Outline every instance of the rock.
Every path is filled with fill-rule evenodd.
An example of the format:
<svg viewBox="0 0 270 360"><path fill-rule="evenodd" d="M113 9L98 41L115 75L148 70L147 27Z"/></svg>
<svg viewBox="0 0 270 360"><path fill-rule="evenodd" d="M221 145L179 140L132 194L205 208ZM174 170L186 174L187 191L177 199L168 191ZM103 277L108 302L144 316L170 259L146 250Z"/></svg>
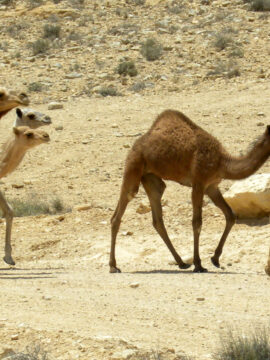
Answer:
<svg viewBox="0 0 270 360"><path fill-rule="evenodd" d="M74 207L75 210L78 211L83 211L88 210L92 208L92 205L88 204L83 204L85 205L79 205Z"/></svg>
<svg viewBox="0 0 270 360"><path fill-rule="evenodd" d="M142 202L136 210L137 213L141 214L145 214L151 211L151 209L150 205L146 205L143 203Z"/></svg>
<svg viewBox="0 0 270 360"><path fill-rule="evenodd" d="M117 352L112 355L111 359L114 360L125 360L129 359L135 355L136 355L137 351L135 350L130 349L126 349L121 352Z"/></svg>
<svg viewBox="0 0 270 360"><path fill-rule="evenodd" d="M15 335L11 335L11 340L14 340L12 341L17 340L19 339L19 334L13 334Z"/></svg>
<svg viewBox="0 0 270 360"><path fill-rule="evenodd" d="M199 297L195 300L200 301L202 301L200 302L205 301L205 298L203 297Z"/></svg>
<svg viewBox="0 0 270 360"><path fill-rule="evenodd" d="M14 188L19 189L24 187L24 184L22 183L14 183L13 185L12 183L12 188Z"/></svg>
<svg viewBox="0 0 270 360"><path fill-rule="evenodd" d="M256 174L244 180L234 183L230 189L225 193L224 197L227 202L231 207L235 214L240 218L261 218L270 215L270 174Z"/></svg>
<svg viewBox="0 0 270 360"><path fill-rule="evenodd" d="M13 349L8 347L4 348L0 353L0 359L4 359L12 357L14 354L15 356L15 353Z"/></svg>
<svg viewBox="0 0 270 360"><path fill-rule="evenodd" d="M56 102L52 102L48 104L48 110L63 109L63 104Z"/></svg>
<svg viewBox="0 0 270 360"><path fill-rule="evenodd" d="M55 128L56 131L62 131L63 130L63 126L61 125L57 126Z"/></svg>
<svg viewBox="0 0 270 360"><path fill-rule="evenodd" d="M135 283L131 283L129 286L132 288L136 288L139 287L139 283L137 282L133 282Z"/></svg>
<svg viewBox="0 0 270 360"><path fill-rule="evenodd" d="M80 78L83 76L81 75L83 74L79 73L74 72L76 73L71 73L66 75L65 78L68 79L73 79Z"/></svg>

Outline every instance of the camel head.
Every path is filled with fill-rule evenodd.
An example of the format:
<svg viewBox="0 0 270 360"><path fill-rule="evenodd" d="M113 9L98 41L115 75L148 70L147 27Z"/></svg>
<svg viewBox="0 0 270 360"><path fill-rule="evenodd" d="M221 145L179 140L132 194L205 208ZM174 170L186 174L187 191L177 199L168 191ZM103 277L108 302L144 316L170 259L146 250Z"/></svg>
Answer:
<svg viewBox="0 0 270 360"><path fill-rule="evenodd" d="M2 116L3 116L12 109L18 106L23 105L21 106L26 106L29 104L29 100L28 96L24 93L11 90L7 90L3 88L0 88L0 120Z"/></svg>
<svg viewBox="0 0 270 360"><path fill-rule="evenodd" d="M44 143L48 143L50 140L48 133L42 130L38 129L31 129L30 127L26 126L18 126L20 127L15 127L14 126L13 131L15 135L16 142L16 146L22 148L22 150L27 150L36 146Z"/></svg>
<svg viewBox="0 0 270 360"><path fill-rule="evenodd" d="M22 126L28 126L33 129L46 125L50 125L52 123L51 118L47 115L29 108L25 108L23 109L17 108L16 111L17 116L14 125L15 127Z"/></svg>

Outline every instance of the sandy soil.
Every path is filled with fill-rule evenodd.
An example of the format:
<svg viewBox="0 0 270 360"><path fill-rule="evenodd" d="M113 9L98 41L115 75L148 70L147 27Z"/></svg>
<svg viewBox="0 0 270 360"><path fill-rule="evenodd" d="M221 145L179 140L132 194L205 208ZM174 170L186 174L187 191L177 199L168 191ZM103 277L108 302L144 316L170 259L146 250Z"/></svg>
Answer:
<svg viewBox="0 0 270 360"><path fill-rule="evenodd" d="M233 154L246 149L250 142L265 130L259 123L268 124L270 83L257 81L243 85L229 84L223 87L202 85L194 91L189 90L169 96L132 96L115 98L76 100L65 103L63 110L50 111L54 123L49 130L52 140L49 145L43 145L29 153L16 171L3 181L1 186L8 198L28 198L34 196L49 200L58 196L73 211L63 215L15 218L13 230L14 257L17 261L15 268L9 268L3 261L0 266L1 300L0 327L0 354L9 348L20 352L37 341L55 359L149 359L157 351L164 355L164 359L180 359L183 353L198 359L211 359L224 333L231 327L245 333L258 326L268 326L270 317L270 279L264 272L268 252L270 227L268 219L260 224L236 224L229 237L222 258L222 269L215 269L209 261L223 229L224 221L222 214L206 200L204 209L203 228L201 239L201 254L203 263L210 271L206 274L194 274L190 271L180 271L174 264L168 251L152 227L150 213L140 214L136 212L140 204L148 204L142 189L127 209L118 238L117 258L122 274L109 274L110 219L118 198L124 162L128 150L138 135L147 130L158 113L167 108L174 108L182 111L221 140ZM183 257L192 255L192 242L190 189L169 182L164 197L164 213L168 231L177 250ZM10 113L0 124L2 134L8 135L14 113ZM230 187L230 181L224 181L221 186L223 192ZM79 211L77 206L89 205L87 210ZM4 239L5 224L0 223L1 233ZM269 172L269 161L260 171ZM14 184L22 184L23 188L13 188ZM36 109L47 111L44 104ZM54 129L63 124L62 132Z"/></svg>

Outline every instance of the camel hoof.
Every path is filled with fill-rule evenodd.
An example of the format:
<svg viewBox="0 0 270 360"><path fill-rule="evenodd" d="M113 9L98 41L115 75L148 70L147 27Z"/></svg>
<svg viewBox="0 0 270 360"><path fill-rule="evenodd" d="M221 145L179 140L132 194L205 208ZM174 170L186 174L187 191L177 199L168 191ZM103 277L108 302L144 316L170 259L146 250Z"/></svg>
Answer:
<svg viewBox="0 0 270 360"><path fill-rule="evenodd" d="M7 264L11 265L15 265L15 261L13 260L11 256L4 256L3 259Z"/></svg>
<svg viewBox="0 0 270 360"><path fill-rule="evenodd" d="M195 270L194 268L193 272L198 273L204 273L209 271L207 269L202 267L202 266L198 267L195 267Z"/></svg>
<svg viewBox="0 0 270 360"><path fill-rule="evenodd" d="M220 264L218 259L217 261L214 257L211 257L211 260L212 264L218 268L220 268Z"/></svg>
<svg viewBox="0 0 270 360"><path fill-rule="evenodd" d="M184 263L178 266L180 267L178 268L182 269L186 269L190 268L191 264Z"/></svg>
<svg viewBox="0 0 270 360"><path fill-rule="evenodd" d="M110 273L121 273L121 270L119 268L112 266L110 266Z"/></svg>

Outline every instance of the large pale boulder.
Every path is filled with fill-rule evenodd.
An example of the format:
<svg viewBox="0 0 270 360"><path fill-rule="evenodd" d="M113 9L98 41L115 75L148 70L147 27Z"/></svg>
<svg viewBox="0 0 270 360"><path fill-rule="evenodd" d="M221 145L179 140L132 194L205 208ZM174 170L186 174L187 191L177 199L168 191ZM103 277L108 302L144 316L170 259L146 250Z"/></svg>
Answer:
<svg viewBox="0 0 270 360"><path fill-rule="evenodd" d="M227 202L231 207L235 214L240 218L261 218L270 215L270 174L256 174L244 180L236 181L229 190L225 193L224 197Z"/></svg>

